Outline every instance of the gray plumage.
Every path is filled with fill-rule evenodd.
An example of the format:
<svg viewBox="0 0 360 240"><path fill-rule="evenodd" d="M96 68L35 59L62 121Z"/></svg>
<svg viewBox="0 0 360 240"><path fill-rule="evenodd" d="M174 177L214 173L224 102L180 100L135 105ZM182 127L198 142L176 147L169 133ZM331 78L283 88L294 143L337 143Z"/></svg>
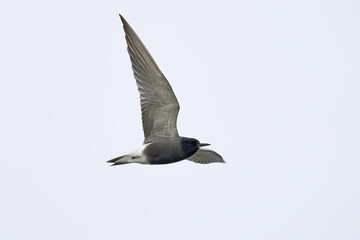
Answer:
<svg viewBox="0 0 360 240"><path fill-rule="evenodd" d="M169 83L144 45L135 32L124 18L120 15L124 30L133 71L140 95L143 128L145 140L143 146L126 155L107 161L115 165L130 163L157 164L164 164L176 162L187 159L197 163L201 163L224 162L221 156L212 150L199 149L210 144L201 144L197 139L191 138L179 137L177 129L177 118L180 107L177 99Z"/></svg>

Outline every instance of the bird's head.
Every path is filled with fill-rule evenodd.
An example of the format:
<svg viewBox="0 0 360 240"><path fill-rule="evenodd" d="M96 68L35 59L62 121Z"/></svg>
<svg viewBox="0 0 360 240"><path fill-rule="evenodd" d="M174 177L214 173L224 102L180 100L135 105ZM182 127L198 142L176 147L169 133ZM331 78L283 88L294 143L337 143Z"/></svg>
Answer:
<svg viewBox="0 0 360 240"><path fill-rule="evenodd" d="M181 144L183 151L188 155L187 158L195 153L202 147L210 145L211 144L205 143L200 143L197 139L191 138L181 137Z"/></svg>

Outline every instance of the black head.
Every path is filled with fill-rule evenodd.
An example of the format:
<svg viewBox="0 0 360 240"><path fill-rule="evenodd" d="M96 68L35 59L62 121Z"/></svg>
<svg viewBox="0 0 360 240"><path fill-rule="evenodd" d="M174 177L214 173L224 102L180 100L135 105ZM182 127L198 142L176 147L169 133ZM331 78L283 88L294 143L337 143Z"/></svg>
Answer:
<svg viewBox="0 0 360 240"><path fill-rule="evenodd" d="M207 146L211 144L204 143L200 143L197 139L191 138L181 137L181 143L182 149L185 153L186 157L188 157L192 155L198 151L200 147Z"/></svg>

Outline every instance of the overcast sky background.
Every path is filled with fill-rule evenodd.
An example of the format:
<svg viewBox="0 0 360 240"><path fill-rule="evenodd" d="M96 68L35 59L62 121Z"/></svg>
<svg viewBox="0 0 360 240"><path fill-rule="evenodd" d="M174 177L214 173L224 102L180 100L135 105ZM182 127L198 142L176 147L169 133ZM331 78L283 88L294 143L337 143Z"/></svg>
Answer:
<svg viewBox="0 0 360 240"><path fill-rule="evenodd" d="M360 239L360 126L360 1L157 1L30 1L0 1L0 239L182 239L355 239ZM129 165L109 167L106 160L128 153L143 143L139 98L118 13L123 15L141 38L171 84L181 106L178 122L179 134L212 143L211 147L223 156L227 164L200 165L187 161L161 166Z"/></svg>

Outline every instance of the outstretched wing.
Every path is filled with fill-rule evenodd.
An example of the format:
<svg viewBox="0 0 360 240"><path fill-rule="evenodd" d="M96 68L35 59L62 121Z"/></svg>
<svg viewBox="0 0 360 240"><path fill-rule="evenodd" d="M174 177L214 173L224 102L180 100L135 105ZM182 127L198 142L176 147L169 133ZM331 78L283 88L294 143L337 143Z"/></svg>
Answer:
<svg viewBox="0 0 360 240"><path fill-rule="evenodd" d="M204 149L199 149L195 154L188 158L188 160L198 163L204 164L218 162L225 163L225 162L221 156L219 154L212 150Z"/></svg>
<svg viewBox="0 0 360 240"><path fill-rule="evenodd" d="M149 143L155 139L172 137L178 135L176 124L179 110L179 104L175 95L169 83L146 48L135 32L124 18L120 15L125 33L130 57L134 74L140 95L141 102L142 120L144 134L145 138L144 143Z"/></svg>

